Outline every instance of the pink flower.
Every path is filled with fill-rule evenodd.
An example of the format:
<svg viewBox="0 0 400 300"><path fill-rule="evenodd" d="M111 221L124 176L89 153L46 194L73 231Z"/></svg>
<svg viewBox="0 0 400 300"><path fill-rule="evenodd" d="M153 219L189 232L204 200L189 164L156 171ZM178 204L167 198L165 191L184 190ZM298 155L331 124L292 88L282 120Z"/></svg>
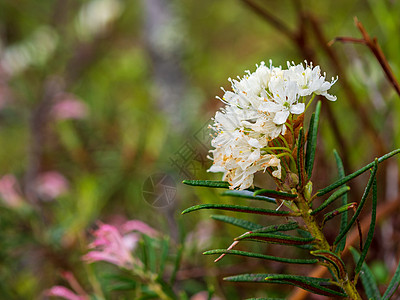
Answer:
<svg viewBox="0 0 400 300"><path fill-rule="evenodd" d="M76 294L72 291L69 289L62 286L54 286L46 292L46 295L49 296L54 296L63 298L69 300L85 300L90 299L86 296L81 296Z"/></svg>
<svg viewBox="0 0 400 300"><path fill-rule="evenodd" d="M154 229L145 223L141 221L137 220L131 220L122 225L122 230L125 232L137 231L141 233L145 234L152 237L156 237L158 234L158 232Z"/></svg>
<svg viewBox="0 0 400 300"><path fill-rule="evenodd" d="M56 120L76 119L84 119L88 114L88 109L85 103L80 100L74 95L66 93L62 93L56 96L57 103L53 106L52 110L52 114Z"/></svg>
<svg viewBox="0 0 400 300"><path fill-rule="evenodd" d="M89 263L97 261L105 261L127 269L131 268L133 266L134 262L131 251L136 245L138 238L134 239L134 243L130 246L127 242L119 232L117 228L111 225L105 224L100 224L99 228L93 234L96 238L94 242L89 245L89 248L94 249L88 253L81 258Z"/></svg>
<svg viewBox="0 0 400 300"><path fill-rule="evenodd" d="M62 286L54 286L50 289L45 292L45 295L50 296L60 297L69 300L89 300L89 296L87 294L80 285L74 276L71 272L63 272L62 276L66 279L74 291Z"/></svg>
<svg viewBox="0 0 400 300"><path fill-rule="evenodd" d="M8 206L13 208L20 207L23 203L23 199L21 195L22 194L19 187L17 180L15 176L10 174L8 174L3 176L0 180L0 196L3 200Z"/></svg>
<svg viewBox="0 0 400 300"><path fill-rule="evenodd" d="M60 173L55 171L48 171L40 174L37 180L37 193L43 200L47 201L52 200L56 198L65 193L68 189L68 182L64 176Z"/></svg>
<svg viewBox="0 0 400 300"><path fill-rule="evenodd" d="M130 220L119 226L121 228L121 232L115 226L107 224L100 224L99 227L93 234L96 238L88 247L92 250L81 258L89 263L97 261L105 261L127 269L131 268L135 265L141 265L141 261L133 257L131 253L136 247L140 237L140 233L155 237L159 235L157 231L146 224L138 220Z"/></svg>

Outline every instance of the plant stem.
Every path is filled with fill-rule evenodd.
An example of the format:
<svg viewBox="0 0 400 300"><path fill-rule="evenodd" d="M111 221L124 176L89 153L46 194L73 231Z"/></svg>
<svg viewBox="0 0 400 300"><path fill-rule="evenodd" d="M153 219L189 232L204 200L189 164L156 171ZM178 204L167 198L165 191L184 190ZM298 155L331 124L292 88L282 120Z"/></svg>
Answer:
<svg viewBox="0 0 400 300"><path fill-rule="evenodd" d="M309 233L316 239L315 248L318 250L324 250L331 251L331 247L326 239L321 227L313 215L311 215L312 210L303 192L304 189L300 188L298 196L296 203L300 211L301 215ZM357 290L354 283L350 280L348 274L346 274L345 278L340 278L338 279L340 285L349 297L349 299L359 300L363 300L362 299Z"/></svg>

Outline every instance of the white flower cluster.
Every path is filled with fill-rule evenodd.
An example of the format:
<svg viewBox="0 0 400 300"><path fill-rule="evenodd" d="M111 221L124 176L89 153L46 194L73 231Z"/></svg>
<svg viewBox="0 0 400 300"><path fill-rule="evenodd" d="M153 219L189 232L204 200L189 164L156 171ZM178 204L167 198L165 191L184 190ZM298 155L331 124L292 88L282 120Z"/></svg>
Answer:
<svg viewBox="0 0 400 300"><path fill-rule="evenodd" d="M215 149L210 151L213 155L214 164L208 172L224 172L223 180L229 181L232 188L246 189L253 184L254 173L272 167L272 176L281 178L281 166L279 158L267 149L270 141L285 133L286 128L285 124L291 113L298 115L304 113L306 97L314 94L325 96L328 100L335 101L336 97L326 93L336 81L333 77L331 82L325 80L325 74L321 75L319 66L314 67L306 63L305 67L301 64L297 65L288 63L288 69L284 70L280 67L267 67L263 61L253 73L247 71L244 77L237 80L229 78L232 86L232 91L226 91L221 100L227 105L216 113L212 128L216 135L212 141L212 145Z"/></svg>

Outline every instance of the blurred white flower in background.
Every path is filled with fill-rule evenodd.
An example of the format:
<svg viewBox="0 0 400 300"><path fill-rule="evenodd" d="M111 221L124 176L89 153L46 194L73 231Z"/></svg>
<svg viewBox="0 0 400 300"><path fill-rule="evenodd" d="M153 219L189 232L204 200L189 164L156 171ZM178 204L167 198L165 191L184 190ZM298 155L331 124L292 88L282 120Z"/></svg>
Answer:
<svg viewBox="0 0 400 300"><path fill-rule="evenodd" d="M35 65L42 65L46 63L53 53L58 43L59 39L58 35L55 30L48 26L42 26L33 31L33 33L26 39L18 43L5 47L2 51L0 48L0 68L10 77L17 75L25 70L29 67Z"/></svg>
<svg viewBox="0 0 400 300"><path fill-rule="evenodd" d="M84 40L90 39L99 35L107 31L108 28L111 23L120 16L123 10L123 2L116 0L93 0L84 4L80 10L75 24L75 28L79 37Z"/></svg>

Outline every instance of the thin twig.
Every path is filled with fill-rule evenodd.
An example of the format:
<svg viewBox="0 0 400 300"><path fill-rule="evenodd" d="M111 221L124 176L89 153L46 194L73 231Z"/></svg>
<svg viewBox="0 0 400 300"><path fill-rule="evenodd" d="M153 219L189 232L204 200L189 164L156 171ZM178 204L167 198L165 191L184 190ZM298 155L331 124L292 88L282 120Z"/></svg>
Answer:
<svg viewBox="0 0 400 300"><path fill-rule="evenodd" d="M362 34L363 39L359 39L350 37L337 37L328 44L331 45L336 41L341 42L345 42L358 43L365 44L369 48L376 58L381 66L388 80L394 88L398 95L400 96L400 85L395 76L381 48L378 42L376 37L371 38L361 22L355 16L354 21L356 26Z"/></svg>
<svg viewBox="0 0 400 300"><path fill-rule="evenodd" d="M365 107L361 103L357 95L351 86L348 79L341 62L336 53L328 44L329 44L316 18L310 15L309 18L316 37L323 49L331 60L332 64L340 78L340 83L354 112L358 115L365 129L369 134L374 142L373 144L376 149L376 155L382 155L387 152L384 146L384 143L378 131L373 124Z"/></svg>

